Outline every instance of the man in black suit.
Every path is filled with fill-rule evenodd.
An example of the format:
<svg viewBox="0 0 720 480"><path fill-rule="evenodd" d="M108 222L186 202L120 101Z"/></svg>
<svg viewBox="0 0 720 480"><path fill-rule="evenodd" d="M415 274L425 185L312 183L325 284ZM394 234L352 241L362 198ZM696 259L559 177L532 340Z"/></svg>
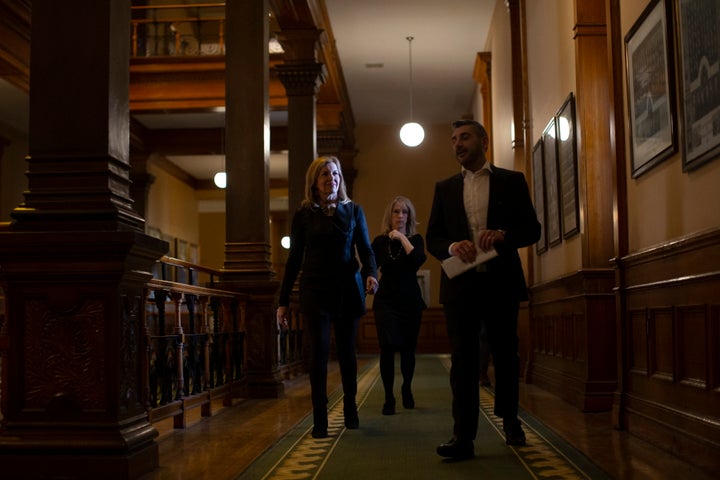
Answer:
<svg viewBox="0 0 720 480"><path fill-rule="evenodd" d="M502 418L507 444L515 446L525 445L526 439L518 417L519 369L517 322L520 302L527 299L527 287L517 249L538 242L541 231L523 173L495 167L485 158L490 140L483 126L472 120L453 121L451 141L461 172L437 183L426 235L428 251L440 261L456 255L465 263L472 263L480 251L497 250L498 256L451 279L443 270L440 289L440 301L443 305L452 353L450 381L453 396L452 411L454 421L453 436L449 442L438 446L437 453L445 458L464 459L473 457L479 414L479 397L480 331L484 325L494 364L496 381L494 414Z"/></svg>

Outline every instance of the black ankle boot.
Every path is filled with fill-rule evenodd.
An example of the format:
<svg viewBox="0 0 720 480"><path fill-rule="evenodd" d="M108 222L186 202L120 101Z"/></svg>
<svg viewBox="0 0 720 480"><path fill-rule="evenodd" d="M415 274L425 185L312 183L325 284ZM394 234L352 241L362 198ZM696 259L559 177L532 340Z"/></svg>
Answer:
<svg viewBox="0 0 720 480"><path fill-rule="evenodd" d="M394 397L390 397L386 399L382 409L382 414L385 415L394 415L395 413L395 408L396 402Z"/></svg>
<svg viewBox="0 0 720 480"><path fill-rule="evenodd" d="M402 395L403 407L407 409L411 409L415 407L415 403L413 395L411 389L407 384L403 384L402 389Z"/></svg>
<svg viewBox="0 0 720 480"><path fill-rule="evenodd" d="M328 426L327 409L314 409L313 414L313 421L314 419L313 428L311 434L312 438L326 438L328 435Z"/></svg>
<svg viewBox="0 0 720 480"><path fill-rule="evenodd" d="M357 408L354 401L351 402L353 403L347 402L344 403L344 423L347 429L355 429L359 428L359 419L358 415Z"/></svg>

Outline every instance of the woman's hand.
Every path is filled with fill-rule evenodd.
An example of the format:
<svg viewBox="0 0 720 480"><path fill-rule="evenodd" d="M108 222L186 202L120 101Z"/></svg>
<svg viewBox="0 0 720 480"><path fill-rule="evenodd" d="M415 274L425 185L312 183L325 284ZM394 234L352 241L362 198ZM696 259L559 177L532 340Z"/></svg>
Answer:
<svg viewBox="0 0 720 480"><path fill-rule="evenodd" d="M279 306L276 313L276 320L278 328L282 331L288 329L288 306Z"/></svg>
<svg viewBox="0 0 720 480"><path fill-rule="evenodd" d="M376 278L368 276L366 280L366 294L374 294L377 290L378 286L378 282Z"/></svg>
<svg viewBox="0 0 720 480"><path fill-rule="evenodd" d="M388 234L389 238L392 240L398 240L402 242L402 240L407 237L402 233L396 229L392 229Z"/></svg>

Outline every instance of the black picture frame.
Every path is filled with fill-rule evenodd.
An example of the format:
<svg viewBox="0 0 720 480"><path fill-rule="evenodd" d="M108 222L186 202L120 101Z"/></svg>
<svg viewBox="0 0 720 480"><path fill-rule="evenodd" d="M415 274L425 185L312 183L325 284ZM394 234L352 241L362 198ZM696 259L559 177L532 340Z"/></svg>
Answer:
<svg viewBox="0 0 720 480"><path fill-rule="evenodd" d="M546 232L548 247L550 248L562 242L560 210L560 198L559 181L557 157L556 126L555 117L552 117L545 129L542 136L543 146L543 165L545 188L546 214Z"/></svg>
<svg viewBox="0 0 720 480"><path fill-rule="evenodd" d="M537 218L541 225L541 236L539 240L536 244L536 253L539 255L548 250L545 221L545 186L544 177L543 154L543 142L542 138L537 141L532 150L532 167L534 202Z"/></svg>
<svg viewBox="0 0 720 480"><path fill-rule="evenodd" d="M577 153L575 115L575 98L572 91L565 100L556 116L557 151L562 219L562 231L564 240L579 233L579 212L577 182Z"/></svg>
<svg viewBox="0 0 720 480"><path fill-rule="evenodd" d="M690 171L720 156L720 90L718 86L720 79L720 42L718 42L718 25L720 25L720 0L676 1L676 16L679 66L680 92L683 130L683 172Z"/></svg>
<svg viewBox="0 0 720 480"><path fill-rule="evenodd" d="M647 6L625 37L625 48L627 75L627 100L629 112L631 165L632 177L637 178L677 152L678 148L677 120L674 72L674 58L672 46L672 14L670 0L652 0Z"/></svg>

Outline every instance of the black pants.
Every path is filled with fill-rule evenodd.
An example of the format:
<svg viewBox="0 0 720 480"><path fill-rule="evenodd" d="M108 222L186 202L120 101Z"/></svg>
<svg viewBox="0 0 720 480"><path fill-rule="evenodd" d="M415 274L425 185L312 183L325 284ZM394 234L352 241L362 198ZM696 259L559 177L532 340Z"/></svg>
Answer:
<svg viewBox="0 0 720 480"><path fill-rule="evenodd" d="M478 298L443 304L450 343L452 364L450 374L450 381L453 397L452 410L454 422L454 435L463 440L475 440L479 415L480 333L484 323L488 343L493 360L496 380L494 413L506 421L511 421L517 419L519 395L519 365L517 327L517 318L519 310L519 302L489 297L482 303Z"/></svg>
<svg viewBox="0 0 720 480"><path fill-rule="evenodd" d="M380 371L385 393L385 398L387 402L394 398L393 391L395 371L395 353L400 352L400 368L403 379L403 388L409 391L414 375L416 360L415 356L422 314L422 310L412 308L400 309L385 307L374 309L376 325L381 353L380 354Z"/></svg>
<svg viewBox="0 0 720 480"><path fill-rule="evenodd" d="M359 318L349 319L323 314L307 317L307 325L310 342L310 370L311 394L314 413L327 413L327 377L331 330L334 329L335 341L342 382L345 404L354 403L357 392L357 360L355 348Z"/></svg>

